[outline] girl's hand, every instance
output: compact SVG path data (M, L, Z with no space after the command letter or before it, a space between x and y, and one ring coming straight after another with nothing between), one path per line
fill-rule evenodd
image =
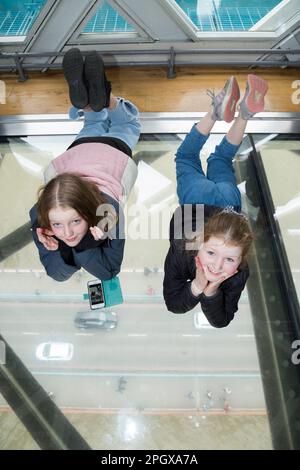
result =
M210 296L214 295L217 291L220 285L226 280L231 277L235 275L238 271L235 271L233 274L221 273L219 278L212 282L209 282L207 286L203 291L204 295L209 296ZM208 271L206 266L203 267L203 268L205 275L208 275Z
M98 241L103 237L104 233L99 227L95 226L94 227L90 227L90 231L94 239L94 240Z
M41 228L37 228L36 231L37 236L39 241L43 244L46 249L50 251L54 251L58 249L58 241L53 238L54 233L50 230Z
M196 296L200 295L200 293L204 292L204 291L208 284L208 281L202 265L199 257L197 255L195 258L196 268L197 268L196 272L196 276L191 285L192 293Z

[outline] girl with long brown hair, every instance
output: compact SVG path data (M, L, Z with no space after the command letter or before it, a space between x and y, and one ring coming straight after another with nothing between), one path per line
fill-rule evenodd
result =
M64 281L82 267L98 278L103 280L112 278L119 273L122 262L125 242L123 213L121 204L126 200L137 176L137 167L132 158L132 150L138 141L141 127L137 108L130 102L121 98L116 98L111 92L111 85L106 77L103 60L95 50L87 54L85 61L79 49L73 48L66 53L63 60L63 71L69 87L69 93L72 106L68 114L72 120L84 116L84 125L75 140L65 152L53 160L45 172L45 185L39 190L37 203L30 211L33 239L39 251L40 259L50 277L58 281Z

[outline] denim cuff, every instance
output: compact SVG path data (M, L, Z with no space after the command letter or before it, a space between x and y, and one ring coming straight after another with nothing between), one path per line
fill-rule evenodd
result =
M71 106L68 113L71 120L77 120L84 116L84 111L73 106Z
M198 123L194 124L190 131L188 135L190 139L196 143L201 142L206 142L210 135L211 134L206 135L201 133L197 128L197 124Z
M240 146L240 144L236 145L232 144L228 141L226 136L224 136L224 137L219 145L223 147L222 148L226 155L233 157L236 153L238 149Z
M194 124L190 131L181 143L176 153L176 158L181 158L187 154L195 154L193 155L199 154L202 148L209 137L209 135L204 135L200 133L196 127L196 124Z
M124 113L128 118L128 116L133 117L138 116L139 112L136 106L128 100L125 99L121 97L117 97L117 105L115 108L111 109L107 108L108 113L109 117L117 116L119 115L122 119L122 114L120 113Z

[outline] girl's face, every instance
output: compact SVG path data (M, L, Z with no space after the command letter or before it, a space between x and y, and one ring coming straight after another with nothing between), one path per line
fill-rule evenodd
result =
M227 276L235 273L241 261L242 248L238 246L227 244L222 239L211 236L209 240L201 245L198 255L202 265L207 267L209 275L208 281L213 282L220 278L222 275Z
M80 216L76 210L69 207L57 207L49 210L49 216L50 226L52 231L57 238L61 240L69 246L74 248L83 238L88 230L88 223Z

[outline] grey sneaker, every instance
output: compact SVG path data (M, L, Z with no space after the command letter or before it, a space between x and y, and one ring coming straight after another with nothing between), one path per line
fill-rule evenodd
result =
M248 74L245 94L240 104L240 111L243 119L247 120L252 117L256 113L264 111L264 98L268 90L268 85L266 81L253 74Z
M219 94L215 95L216 94L208 89L207 94L211 97L212 101L213 111L213 119L218 120L223 120L227 122L231 122L234 118L235 113L236 105L240 97L240 92L238 84L236 78L232 75L226 82L223 89Z

